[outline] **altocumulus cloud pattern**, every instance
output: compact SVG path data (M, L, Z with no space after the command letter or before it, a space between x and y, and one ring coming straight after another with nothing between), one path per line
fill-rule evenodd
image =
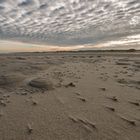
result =
M14 39L22 41L28 41L32 42L34 41L46 43L54 45L74 45L89 44L93 44L100 41L110 40L114 38L118 38L127 36L136 35L140 34L140 0L0 0L0 39Z

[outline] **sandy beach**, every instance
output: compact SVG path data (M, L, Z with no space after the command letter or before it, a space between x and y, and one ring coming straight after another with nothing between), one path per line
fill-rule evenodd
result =
M30 53L0 54L0 140L139 140L140 138L140 51L132 52L100 52L65 52L43 53Z

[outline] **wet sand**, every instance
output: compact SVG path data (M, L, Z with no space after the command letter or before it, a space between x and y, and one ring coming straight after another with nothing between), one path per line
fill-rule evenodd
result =
M66 52L60 53L56 53L27 53L5 54L0 54L0 140L94 140L140 140L140 52Z

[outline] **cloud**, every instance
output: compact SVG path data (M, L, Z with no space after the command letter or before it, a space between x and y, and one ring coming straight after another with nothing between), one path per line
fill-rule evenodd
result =
M32 0L19 0L18 6L29 6L27 5L32 4Z
M62 1L54 0L0 0L0 38L5 39L12 39L21 41L46 43L53 45L65 46L74 45L95 44L104 41L118 38L123 37L130 35L136 34L140 34L140 4L139 0L78 0L60 0Z

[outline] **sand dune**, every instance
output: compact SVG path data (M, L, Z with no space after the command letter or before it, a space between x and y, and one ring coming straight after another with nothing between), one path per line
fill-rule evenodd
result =
M80 140L140 140L140 53L134 54L137 52L101 52L103 53L95 52L64 52L62 53L28 53L6 54L0 55L0 132L0 140Z

